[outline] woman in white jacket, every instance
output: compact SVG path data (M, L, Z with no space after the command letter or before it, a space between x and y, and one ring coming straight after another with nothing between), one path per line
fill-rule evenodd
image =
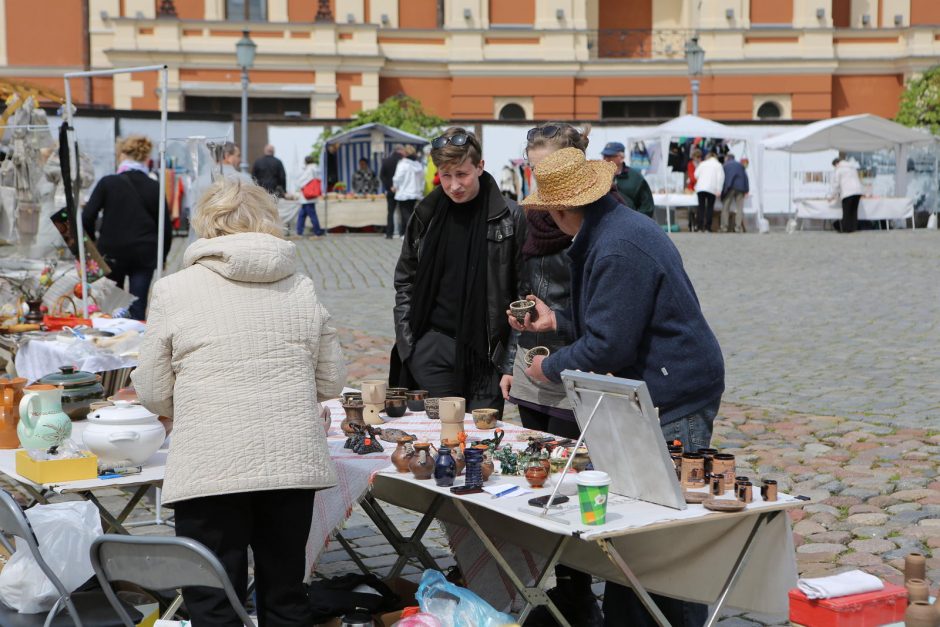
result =
M695 188L698 198L697 231L711 231L715 199L721 193L724 183L724 170L722 165L719 161L715 152L710 152L707 158L696 167L694 174L696 181Z
M424 178L425 170L423 165L418 161L416 148L412 145L405 145L404 150L404 157L398 161L393 179L393 185L394 197L400 212L400 224L399 237L403 237L404 232L416 204L423 196L425 182Z
M220 558L242 602L246 597L249 545L253 549L260 625L309 626L313 619L303 585L305 574L305 548L311 524L315 491L336 485L336 472L329 455L319 403L340 394L347 374L338 338L308 276L299 271L295 244L285 241L274 198L257 185L234 179L221 179L200 199L193 226L201 238L186 249L182 270L155 283L147 326L133 380L140 402L154 413L175 418L163 489L163 500L176 508L176 534L201 541ZM199 587L184 589L185 602L196 626L241 625L221 590Z
M862 194L863 188L858 172L859 166L857 162L836 158L832 163L835 169L831 180L831 198L841 200L843 215L840 225L840 232L849 233L857 230L857 224L858 208Z

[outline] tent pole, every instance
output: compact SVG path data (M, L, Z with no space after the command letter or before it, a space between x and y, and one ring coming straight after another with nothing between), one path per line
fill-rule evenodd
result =
M165 64L161 71L161 134L158 152L160 169L159 174L158 226L158 234L157 255L154 282L158 281L162 278L163 270L163 249L165 245L166 208L166 151L168 116L168 68Z

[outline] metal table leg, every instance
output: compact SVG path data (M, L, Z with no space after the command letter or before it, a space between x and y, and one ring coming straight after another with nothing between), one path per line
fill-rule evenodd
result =
M162 494L162 488L155 485L155 517L151 520L134 522L123 525L127 528L131 528L143 526L160 525L175 528L175 523L171 519L175 517L172 513L168 518L163 518Z
M454 506L497 564L506 574L510 580L526 601L525 605L517 620L522 625L533 608L545 605L559 624L563 627L572 627L549 597L543 588L559 559L564 547L572 536L561 536L549 555L548 561L532 586L527 586L518 576L470 513L466 507L459 499L453 500Z
M369 570L359 557L355 550L344 537L341 532L337 531L334 536L349 556L364 574L370 574Z
M720 611L725 602L730 591L738 579L745 563L749 555L754 540L762 526L766 523L768 524L781 512L777 511L762 513L758 516L746 540L718 598L717 602L704 627L711 627L716 623Z
M125 535L131 535L123 525L123 523L149 489L150 483L139 486L121 512L116 516L111 515L95 496L92 491L85 491L79 493L83 498L91 502L96 506L103 521L107 524L107 528L104 529L104 533L114 532Z
M437 494L410 537L404 538L372 495L368 492L363 498L360 504L367 515L393 547L399 556L389 573L388 578L397 577L410 559L416 559L424 568L439 570L438 565L421 541L425 532L433 521L444 500L443 496Z
M643 605L657 623L662 627L670 627L670 624L661 611L649 595L636 576L616 549L610 539L598 540L598 545L607 555L610 560L627 578L634 592L640 600Z

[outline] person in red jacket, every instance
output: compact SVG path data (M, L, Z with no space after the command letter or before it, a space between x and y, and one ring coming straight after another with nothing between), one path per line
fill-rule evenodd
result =
M702 153L700 149L696 148L692 150L690 162L687 165L687 175L688 181L685 189L694 190L697 181L695 177L695 171L702 158ZM689 231L692 231L696 221L696 207L692 206L688 207L689 223Z

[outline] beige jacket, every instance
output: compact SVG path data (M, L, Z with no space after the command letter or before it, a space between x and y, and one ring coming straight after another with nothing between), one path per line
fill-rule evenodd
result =
M266 490L329 487L336 484L336 472L329 453L317 402L338 396L346 380L344 360L335 329L328 326L329 314L319 302L311 279L296 272L297 256L294 244L262 233L246 233L194 241L185 252L182 270L154 284L148 323L133 381L140 400L150 411L175 418L162 497L165 503L220 494Z

